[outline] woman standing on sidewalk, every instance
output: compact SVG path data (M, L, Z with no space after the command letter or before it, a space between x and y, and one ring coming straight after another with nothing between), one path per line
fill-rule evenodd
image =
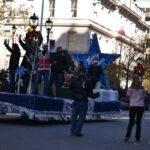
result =
M144 88L145 87L141 86L141 81L140 83L139 78L137 75L133 77L133 79L132 83L127 92L127 100L128 98L130 102L129 117L129 122L125 138L123 139L126 141L128 141L131 135L132 129L134 125L135 121L136 118L136 135L135 133L136 142L139 142L141 137L141 122L144 110L144 105L145 93L146 93Z

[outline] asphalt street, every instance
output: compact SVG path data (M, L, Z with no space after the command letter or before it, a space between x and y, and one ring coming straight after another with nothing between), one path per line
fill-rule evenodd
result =
M26 121L20 120L19 116L13 115L0 115L0 150L79 150L136 150L150 150L150 112L146 112L142 124L142 137L140 143L135 143L134 134L135 136L135 126L132 135L132 136L128 143L123 141L126 130L128 122L128 112L121 112L121 118L116 120L106 120L94 122L86 122L83 129L84 137L75 137L70 135L70 123L51 122L43 123Z

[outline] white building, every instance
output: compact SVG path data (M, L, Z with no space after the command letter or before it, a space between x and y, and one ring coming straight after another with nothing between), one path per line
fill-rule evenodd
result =
M150 25L150 2L147 0L136 0L136 4L145 11L145 22ZM146 36L146 49L145 54L147 55L145 55L147 60L149 60L150 56L150 35L148 31L148 34ZM148 62L149 63L150 65L150 62Z
M145 14L145 19L146 23L150 25L150 1L146 0L136 0L136 4L141 8L144 10Z
M11 5L17 9L20 5L24 4L23 8L29 8L29 17L35 12L41 19L41 14L42 2L44 2L43 23L42 33L44 38L44 42L46 42L46 37L47 33L44 25L48 17L50 17L54 24L50 34L50 39L55 40L56 47L61 46L65 49L75 52L84 52L88 51L91 43L92 35L95 33L97 33L100 46L102 53L120 53L121 50L122 57L128 49L141 48L138 44L144 41L145 35L149 29L149 25L145 21L145 14L143 10L135 3L135 0L23 0L25 1L17 0L9 0ZM28 18L23 21L21 20L19 14L15 20L8 23L5 21L1 26L3 33L0 38L1 38L0 46L4 51L2 52L3 56L0 56L0 59L4 61L1 63L1 67L6 67L6 61L5 57L8 53L4 50L3 43L3 39L7 38L11 38L11 27L14 23L17 27L16 39L19 34L25 35L24 30L27 30ZM125 30L125 36L118 33L121 28ZM40 31L40 26L36 29ZM121 57L122 61L125 58Z

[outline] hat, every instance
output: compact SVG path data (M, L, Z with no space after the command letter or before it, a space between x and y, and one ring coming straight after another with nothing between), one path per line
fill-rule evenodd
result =
M97 60L93 60L92 63L92 65L96 63L98 63L98 61Z
M43 43L42 45L42 49L44 47L48 47L48 44L47 43Z
M56 51L58 52L62 51L62 47L60 46L58 47L57 47Z

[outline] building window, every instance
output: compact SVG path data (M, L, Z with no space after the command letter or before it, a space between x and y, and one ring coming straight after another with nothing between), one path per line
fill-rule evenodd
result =
M150 48L150 39L147 39L146 46L146 48Z
M145 15L145 21L150 21L150 12L146 12Z
M77 17L77 0L71 0L71 9L72 17Z
M55 0L48 0L51 2L49 3L50 7L49 5L50 11L50 17L54 17L55 9Z
M73 51L75 47L75 41L76 33L74 32L69 32L69 40L68 44L69 50Z

